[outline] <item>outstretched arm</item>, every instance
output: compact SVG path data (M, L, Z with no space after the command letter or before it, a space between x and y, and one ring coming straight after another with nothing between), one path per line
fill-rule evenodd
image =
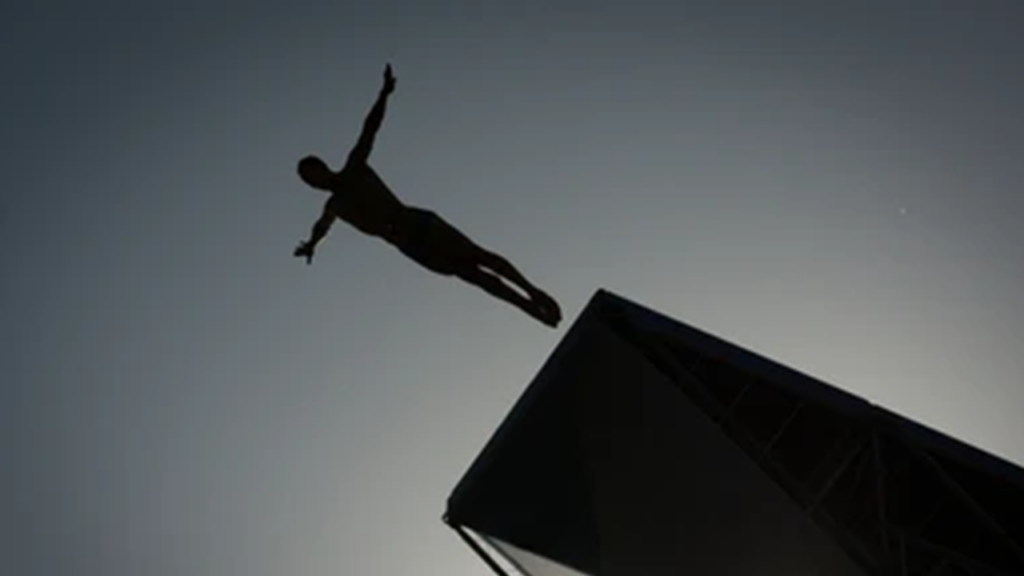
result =
M391 67L388 63L384 75L384 84L380 91L377 99L364 122L363 128L357 143L350 153L348 159L348 164L366 163L372 149L375 137L382 123L385 114L387 99L394 90L396 81Z
M297 257L305 257L308 265L311 263L315 250L316 245L327 235L333 223L335 218L334 214L325 207L324 211L320 217L315 223L312 229L309 241L302 241L292 254Z

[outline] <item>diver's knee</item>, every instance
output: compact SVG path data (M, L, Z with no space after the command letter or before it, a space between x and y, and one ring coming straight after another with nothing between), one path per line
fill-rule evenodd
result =
M477 259L483 267L493 270L498 271L508 267L509 265L506 259L498 254L482 248L478 249Z
M454 274L461 279L465 281L485 289L492 289L500 283L500 279L474 265L467 264L456 269Z

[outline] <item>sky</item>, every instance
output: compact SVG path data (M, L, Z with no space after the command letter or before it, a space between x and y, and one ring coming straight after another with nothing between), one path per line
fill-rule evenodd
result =
M1024 6L1011 0L614 2L214 2L7 2L0 10L2 182L0 189L0 495L0 573L36 576L364 574L471 576L488 570L440 520L445 498L595 290L603 287L1014 461L1024 463L1024 291L1022 157L1024 153ZM566 321L554 331L468 285L424 271L382 242L337 225L309 267L291 255L326 199L296 179L295 161L315 152L337 165L354 142L388 61L399 80L370 162L405 202L435 210L482 244L503 254L562 303Z

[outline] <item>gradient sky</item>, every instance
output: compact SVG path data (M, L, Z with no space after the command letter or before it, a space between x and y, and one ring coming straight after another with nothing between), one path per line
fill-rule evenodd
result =
M676 2L148 2L8 2L0 11L4 180L0 193L0 379L3 458L0 573L24 576L159 576L480 575L488 570L439 520L448 493L594 291L607 288L1018 462L1024 461L1024 285L1022 177L1024 173L1024 4L1018 1ZM375 96L385 61L392 61L399 81L371 163L407 202L431 208L512 261L562 302L567 321L555 332L471 286L427 273L384 244L337 226L310 267L290 256L325 200L295 177L294 162L309 151L342 160Z

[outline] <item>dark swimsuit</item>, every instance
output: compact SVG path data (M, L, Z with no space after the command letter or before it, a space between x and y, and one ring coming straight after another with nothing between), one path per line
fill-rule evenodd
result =
M444 249L447 239L442 236L453 231L442 218L432 211L407 206L402 217L401 231L397 234L398 241L396 245L401 252L418 263L434 272L445 275L450 275L456 272L449 257L438 249Z

